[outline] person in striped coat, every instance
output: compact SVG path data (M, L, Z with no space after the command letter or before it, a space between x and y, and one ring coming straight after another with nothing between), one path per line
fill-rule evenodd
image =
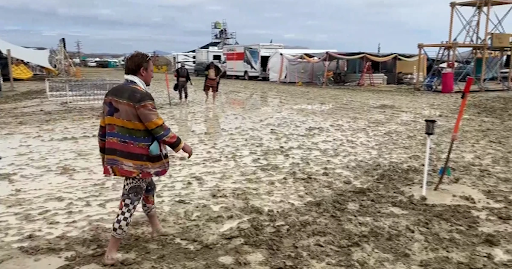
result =
M157 111L153 97L147 90L153 77L153 64L149 55L141 52L135 52L126 59L125 66L125 82L109 90L105 95L98 136L104 175L124 178L124 184L118 214L113 224L111 238L104 257L104 264L111 265L118 261L117 252L122 239L126 234L134 212L141 201L143 211L147 216L152 229L152 236L160 235L165 233L157 217L154 199L156 187L152 177L165 175L169 168L169 160L167 146L175 152L183 151L188 154L189 159L192 155L192 149L176 134L166 125Z

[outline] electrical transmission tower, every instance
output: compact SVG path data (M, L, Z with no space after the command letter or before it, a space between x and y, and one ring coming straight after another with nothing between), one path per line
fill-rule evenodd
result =
M80 40L78 40L75 42L76 46L75 46L78 56L78 58L81 64L82 53L81 48L82 50L81 44L82 44Z

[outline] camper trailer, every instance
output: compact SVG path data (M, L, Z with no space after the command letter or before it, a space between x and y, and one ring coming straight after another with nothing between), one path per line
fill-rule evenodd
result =
M267 68L270 56L280 49L284 49L284 44L260 43L262 44L248 45L228 45L223 48L223 52L226 59L226 72L227 76L242 77L247 80L252 79L268 79L268 75Z
M196 64L196 58L195 53L176 53L172 54L174 64L175 64L174 68L177 69L181 67L181 63L185 63L185 68L190 72L194 72L194 68Z
M196 65L194 69L195 76L199 76L204 75L204 71L206 67L210 62L214 62L216 64L220 66L220 65L224 60L224 58L223 51L218 49L217 47L211 47L207 49L197 49L195 54L196 60Z

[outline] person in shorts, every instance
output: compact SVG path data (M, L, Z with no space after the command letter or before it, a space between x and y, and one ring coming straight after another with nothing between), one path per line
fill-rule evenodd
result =
M215 102L218 90L218 86L220 81L220 76L222 72L220 68L213 62L209 62L211 63L206 67L205 72L206 77L204 86L204 90L206 97L205 104L208 100L209 96L209 92L212 91L213 101L214 104Z

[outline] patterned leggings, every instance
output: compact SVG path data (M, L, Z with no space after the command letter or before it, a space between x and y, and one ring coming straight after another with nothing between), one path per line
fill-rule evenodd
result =
M132 219L133 214L142 199L142 205L143 211L146 215L150 213L154 210L154 195L156 190L156 186L153 179L144 179L137 177L125 178L121 200L119 208L119 212L113 224L112 236L119 238L123 238L126 234Z

